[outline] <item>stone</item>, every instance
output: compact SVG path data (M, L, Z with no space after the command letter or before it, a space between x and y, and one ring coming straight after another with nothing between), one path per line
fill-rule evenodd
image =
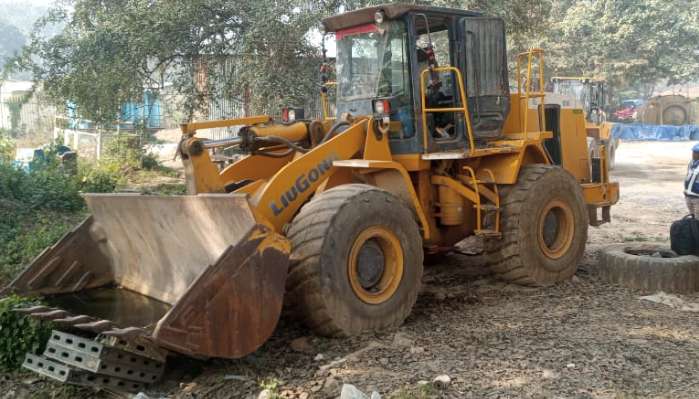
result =
M370 396L368 396L360 390L351 384L343 384L341 392L339 399L382 399L379 393L375 391L372 392Z
M370 398L353 385L349 384L343 384L340 396L340 399L368 399Z
M442 389L446 389L451 383L451 377L445 374L441 375L439 375L433 379L433 384L435 388Z
M340 384L338 381L335 377L327 377L323 384L323 390L324 392L329 394L336 395L339 390L340 392Z
M303 336L305 337L300 337L293 340L289 344L291 349L296 352L307 353L312 353L314 348L311 344L309 337Z
M411 347L410 349L410 353L413 354L419 354L424 353L425 349L422 347Z
M272 391L268 389L264 389L258 394L257 399L272 399L273 397Z
M403 333L399 332L397 332L394 336L393 342L393 346L402 347L408 347L412 345L413 341L410 337Z
M189 382L191 383L182 383L181 382L180 387L184 393L190 393L196 388L198 384L194 382Z
M318 353L314 358L314 361L321 361L325 359L324 355L322 353Z

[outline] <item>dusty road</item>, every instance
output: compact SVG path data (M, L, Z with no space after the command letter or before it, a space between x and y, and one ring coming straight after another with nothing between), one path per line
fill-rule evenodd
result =
M543 289L530 289L505 284L491 278L468 256L451 256L444 264L427 268L423 293L407 323L397 330L342 340L315 337L286 314L272 339L256 353L238 361L174 361L165 381L148 393L152 397L199 398L255 398L264 386L283 398L336 398L343 383L352 383L365 392L375 390L385 398L699 398L699 314L682 312L657 304L639 301L644 293L604 284L594 276L596 253L603 244L630 241L667 241L670 222L686 214L681 185L693 143L622 143L613 177L621 183L622 200L613 210L613 223L591 231L585 259L573 281ZM443 391L421 383L446 373L452 381ZM699 293L684 299L699 301Z

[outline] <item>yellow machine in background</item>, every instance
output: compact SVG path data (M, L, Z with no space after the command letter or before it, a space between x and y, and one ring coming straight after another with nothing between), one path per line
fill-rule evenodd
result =
M254 351L271 335L285 300L298 309L310 329L325 336L345 336L400 325L411 311L420 289L424 254L445 251L469 235L483 236L491 269L504 280L527 285L549 285L572 277L585 249L588 226L610 221L610 208L618 199L618 184L609 181L603 146L599 158L589 159L586 120L579 110L548 106L544 97L543 50L534 49L517 57L517 93L509 93L504 22L474 12L413 5L389 5L362 9L323 20L327 32L335 32L337 43L337 118L278 122L267 116L183 124L180 151L185 167L188 196L163 197L126 194L86 196L93 216L34 261L7 289L18 294L47 296L50 306L23 310L83 336L98 336L89 366L75 358L85 359L84 349L67 342L87 342L58 332L44 356L28 356L25 367L63 381L74 382L74 370L98 372L98 383L115 387L135 381L109 354L122 352L161 363L167 350L199 357L240 357ZM241 125L238 137L216 141L196 137L197 129ZM212 162L210 150L216 148L246 155L221 171ZM72 306L76 295L102 300L100 309Z
M584 77L562 77L558 76L551 78L552 92L548 93L547 102L551 104L559 104L561 107L579 109L583 111L587 122L589 150L591 154L591 159L599 158L600 148L605 147L608 166L609 171L614 168L616 150L620 144L619 138L612 138L613 123L608 122L607 113L609 95L606 80Z

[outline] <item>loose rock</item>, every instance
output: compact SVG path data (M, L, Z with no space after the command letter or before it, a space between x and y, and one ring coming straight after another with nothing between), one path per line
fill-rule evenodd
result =
M294 351L304 353L312 353L314 349L310 342L309 337L300 337L295 339L290 342L290 348Z
M412 345L413 344L413 340L407 335L403 333L399 332L397 332L394 336L393 342L393 346L400 347L408 347Z
M425 349L422 347L411 347L410 349L410 353L413 354L419 354L424 353Z
M451 383L451 377L445 374L444 375L440 375L434 378L433 383L434 386L439 389L446 389Z
M337 393L340 389L340 384L336 378L332 377L328 377L325 381L323 385L323 391L329 394L331 394L336 395Z

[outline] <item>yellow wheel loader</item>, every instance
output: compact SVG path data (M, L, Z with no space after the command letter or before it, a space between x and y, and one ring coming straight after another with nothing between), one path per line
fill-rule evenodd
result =
M557 76L551 78L552 92L547 94L547 103L559 104L564 107L582 110L586 115L588 138L588 147L591 159L599 159L600 149L603 145L606 149L606 158L609 171L614 168L616 151L620 144L620 139L612 137L613 123L607 120L608 97L609 97L607 84L606 80L586 77L563 77Z
M618 201L618 184L609 181L604 156L591 161L587 147L584 114L545 103L542 50L536 49L516 56L516 93L510 93L504 21L465 10L396 4L362 9L323 20L324 28L337 39L335 115L316 120L296 120L292 111L282 123L266 115L230 120L195 122L183 125L180 152L185 166L188 195L168 197L127 194L85 195L91 216L35 260L4 292L45 297L46 306L17 310L52 322L57 327L43 355L27 354L25 367L62 381L133 391L158 378L169 352L197 357L239 358L255 351L273 333L284 301L296 308L312 331L327 336L347 336L400 325L410 313L420 289L424 255L448 251L455 243L473 234L483 237L492 271L506 281L530 285L548 285L572 277L583 254L589 226L610 221L610 207ZM237 137L215 141L196 137L199 129L240 126ZM212 161L210 149L229 149L245 156L221 170Z

